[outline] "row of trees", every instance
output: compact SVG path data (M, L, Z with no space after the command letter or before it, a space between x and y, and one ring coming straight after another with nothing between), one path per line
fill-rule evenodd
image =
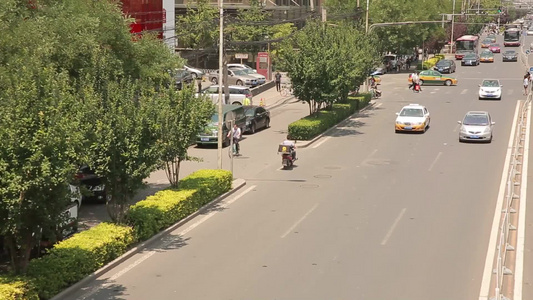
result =
M214 110L209 99L196 98L191 88L180 92L174 89L173 71L184 62L154 36L146 35L133 39L129 31L130 20L125 19L120 8L115 1L84 1L32 0L29 7L28 1L4 0L0 4L0 113L0 235L9 251L14 271L23 273L27 266L32 248L38 241L38 232L52 229L61 222L61 213L70 202L69 185L80 165L88 165L104 178L109 198L108 209L114 221L121 222L129 201L152 171L158 168L166 169L171 183L177 186L180 162L189 159L186 148L199 129L207 123Z

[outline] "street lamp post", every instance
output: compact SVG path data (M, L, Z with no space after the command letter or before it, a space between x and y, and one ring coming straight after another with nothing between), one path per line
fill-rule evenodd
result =
M366 27L365 25L366 33L368 33L369 26L368 22L369 24L369 0L367 0L366 3L366 12L365 21Z
M450 54L453 53L453 46L454 30L454 26L455 8L456 0L453 1L452 12L451 30L450 43Z
M222 160L223 132L223 115L222 102L224 99L222 95L223 63L223 4L223 0L219 0L219 36L219 64L218 85L219 85L218 94L218 141L217 145L218 149L218 169L222 169Z

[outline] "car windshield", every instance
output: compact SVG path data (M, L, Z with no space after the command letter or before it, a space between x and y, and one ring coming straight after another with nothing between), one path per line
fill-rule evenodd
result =
M489 124L487 115L466 115L463 122L464 125L487 126Z
M233 70L234 74L237 75L242 76L247 74L242 70Z
M446 60L442 60L440 61L435 65L440 66L447 66L451 65L451 61Z
M499 84L497 80L484 80L482 84L483 87L499 87Z
M493 53L491 52L485 52L480 55L484 57L493 56Z
M255 110L254 108L249 108L245 110L245 115L248 116L254 116Z
M515 51L507 51L506 50L505 55L515 55Z
M499 44L491 44L490 47L499 47Z
M423 117L423 113L422 109L416 108L405 108L401 110L400 116L413 117Z
M485 39L483 42L484 44L488 44L493 42L489 39Z
M476 55L474 54L467 54L463 57L466 59L476 59Z
M241 69L237 71L242 71L242 72L247 74L251 74L254 72L250 69Z

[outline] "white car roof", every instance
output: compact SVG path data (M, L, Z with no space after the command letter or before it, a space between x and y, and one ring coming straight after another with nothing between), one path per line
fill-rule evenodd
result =
M410 104L405 106L401 109L406 108L423 108L425 107L419 104Z

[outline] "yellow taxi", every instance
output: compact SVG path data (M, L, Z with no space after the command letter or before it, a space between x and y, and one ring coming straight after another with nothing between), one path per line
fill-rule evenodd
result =
M426 71L421 71L419 75L419 79L420 85L447 85L445 86L457 85L458 81L456 78L449 76L444 75L441 73L437 71L431 70L424 70ZM410 74L408 81L410 83L412 83L412 79Z
M430 124L430 113L426 107L418 104L410 104L403 107L399 113L396 113L397 117L395 123L395 133L410 131L426 132L426 131Z
M480 55L480 62L494 62L494 56L493 52L489 50L484 50Z
M489 48L492 43L492 40L490 39L484 39L481 43L481 48Z

